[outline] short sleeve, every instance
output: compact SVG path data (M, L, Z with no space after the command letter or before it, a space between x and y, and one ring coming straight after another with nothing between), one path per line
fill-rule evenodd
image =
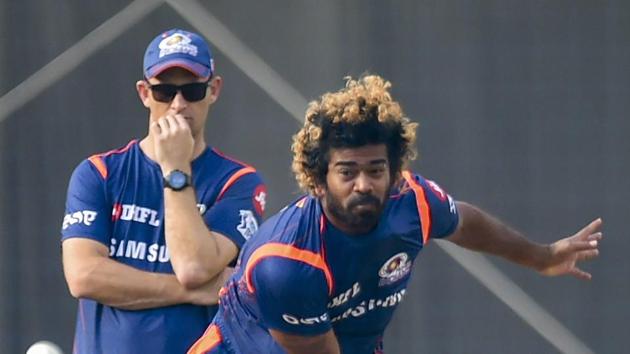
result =
M257 231L263 216L266 200L266 187L260 177L257 173L250 173L240 177L223 192L218 198L212 207L204 215L204 220L210 229L226 236L232 240L239 248Z
M429 238L443 238L448 236L455 231L459 222L459 216L454 199L434 181L416 175L415 180L422 189L430 217L430 225Z
M62 240L74 237L82 237L92 239L109 246L109 239L111 231L111 220L112 206L107 200L105 192L105 181L92 164L86 159L74 170L69 183L67 194L65 213L62 226Z
M332 327L327 310L328 296L328 287L324 273L319 269L295 260L279 257L268 257L259 262L251 272L251 277L255 296L260 309L263 324L269 328L296 335L316 335L325 333Z

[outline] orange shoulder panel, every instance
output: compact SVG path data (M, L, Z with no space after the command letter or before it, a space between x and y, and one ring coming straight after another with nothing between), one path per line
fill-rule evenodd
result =
M212 323L205 332L193 345L188 351L187 354L203 354L208 352L211 350L222 341L222 336L217 326Z
M332 275L328 266L321 255L308 250L300 249L290 245L279 243L268 243L257 249L250 257L246 265L245 272L245 279L249 293L254 293L255 291L251 278L251 274L254 268L259 262L268 257L279 257L299 261L305 263L321 270L325 276L329 290L329 294L332 294L333 286L333 282Z
M98 154L96 155L92 155L87 159L91 162L101 175L103 179L107 179L108 173L107 167L104 162L102 158L102 155Z
M241 177L247 174L254 173L257 171L252 167L246 167L242 168L232 175L224 185L218 195L217 200L219 200L229 188L232 185Z
M423 240L423 244L426 245L429 239L429 236L431 224L430 208L427 201L423 187L416 181L408 170L402 172L402 176L407 182L410 188L412 188L416 198L416 202L422 226Z

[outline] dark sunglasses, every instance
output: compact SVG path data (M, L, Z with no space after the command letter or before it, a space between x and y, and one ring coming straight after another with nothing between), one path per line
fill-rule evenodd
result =
M204 99L206 96L208 85L211 79L205 82L198 82L181 85L167 84L157 84L153 85L147 82L148 86L151 90L153 94L153 98L157 101L167 103L171 102L179 91L185 100L191 102L196 102Z

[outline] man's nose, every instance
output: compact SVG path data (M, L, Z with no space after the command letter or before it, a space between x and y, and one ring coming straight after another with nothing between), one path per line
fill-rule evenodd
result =
M356 192L364 194L372 192L373 188L372 180L365 173L361 172L357 177L354 184L354 189Z
M177 113L181 112L182 110L186 108L189 103L183 96L181 92L179 91L178 91L172 101L170 107Z

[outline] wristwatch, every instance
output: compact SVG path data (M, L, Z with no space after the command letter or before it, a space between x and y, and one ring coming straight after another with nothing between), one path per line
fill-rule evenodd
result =
M178 169L172 171L167 175L163 177L164 185L165 188L169 188L175 191L179 191L191 185L191 176L187 174L180 170L176 170Z

